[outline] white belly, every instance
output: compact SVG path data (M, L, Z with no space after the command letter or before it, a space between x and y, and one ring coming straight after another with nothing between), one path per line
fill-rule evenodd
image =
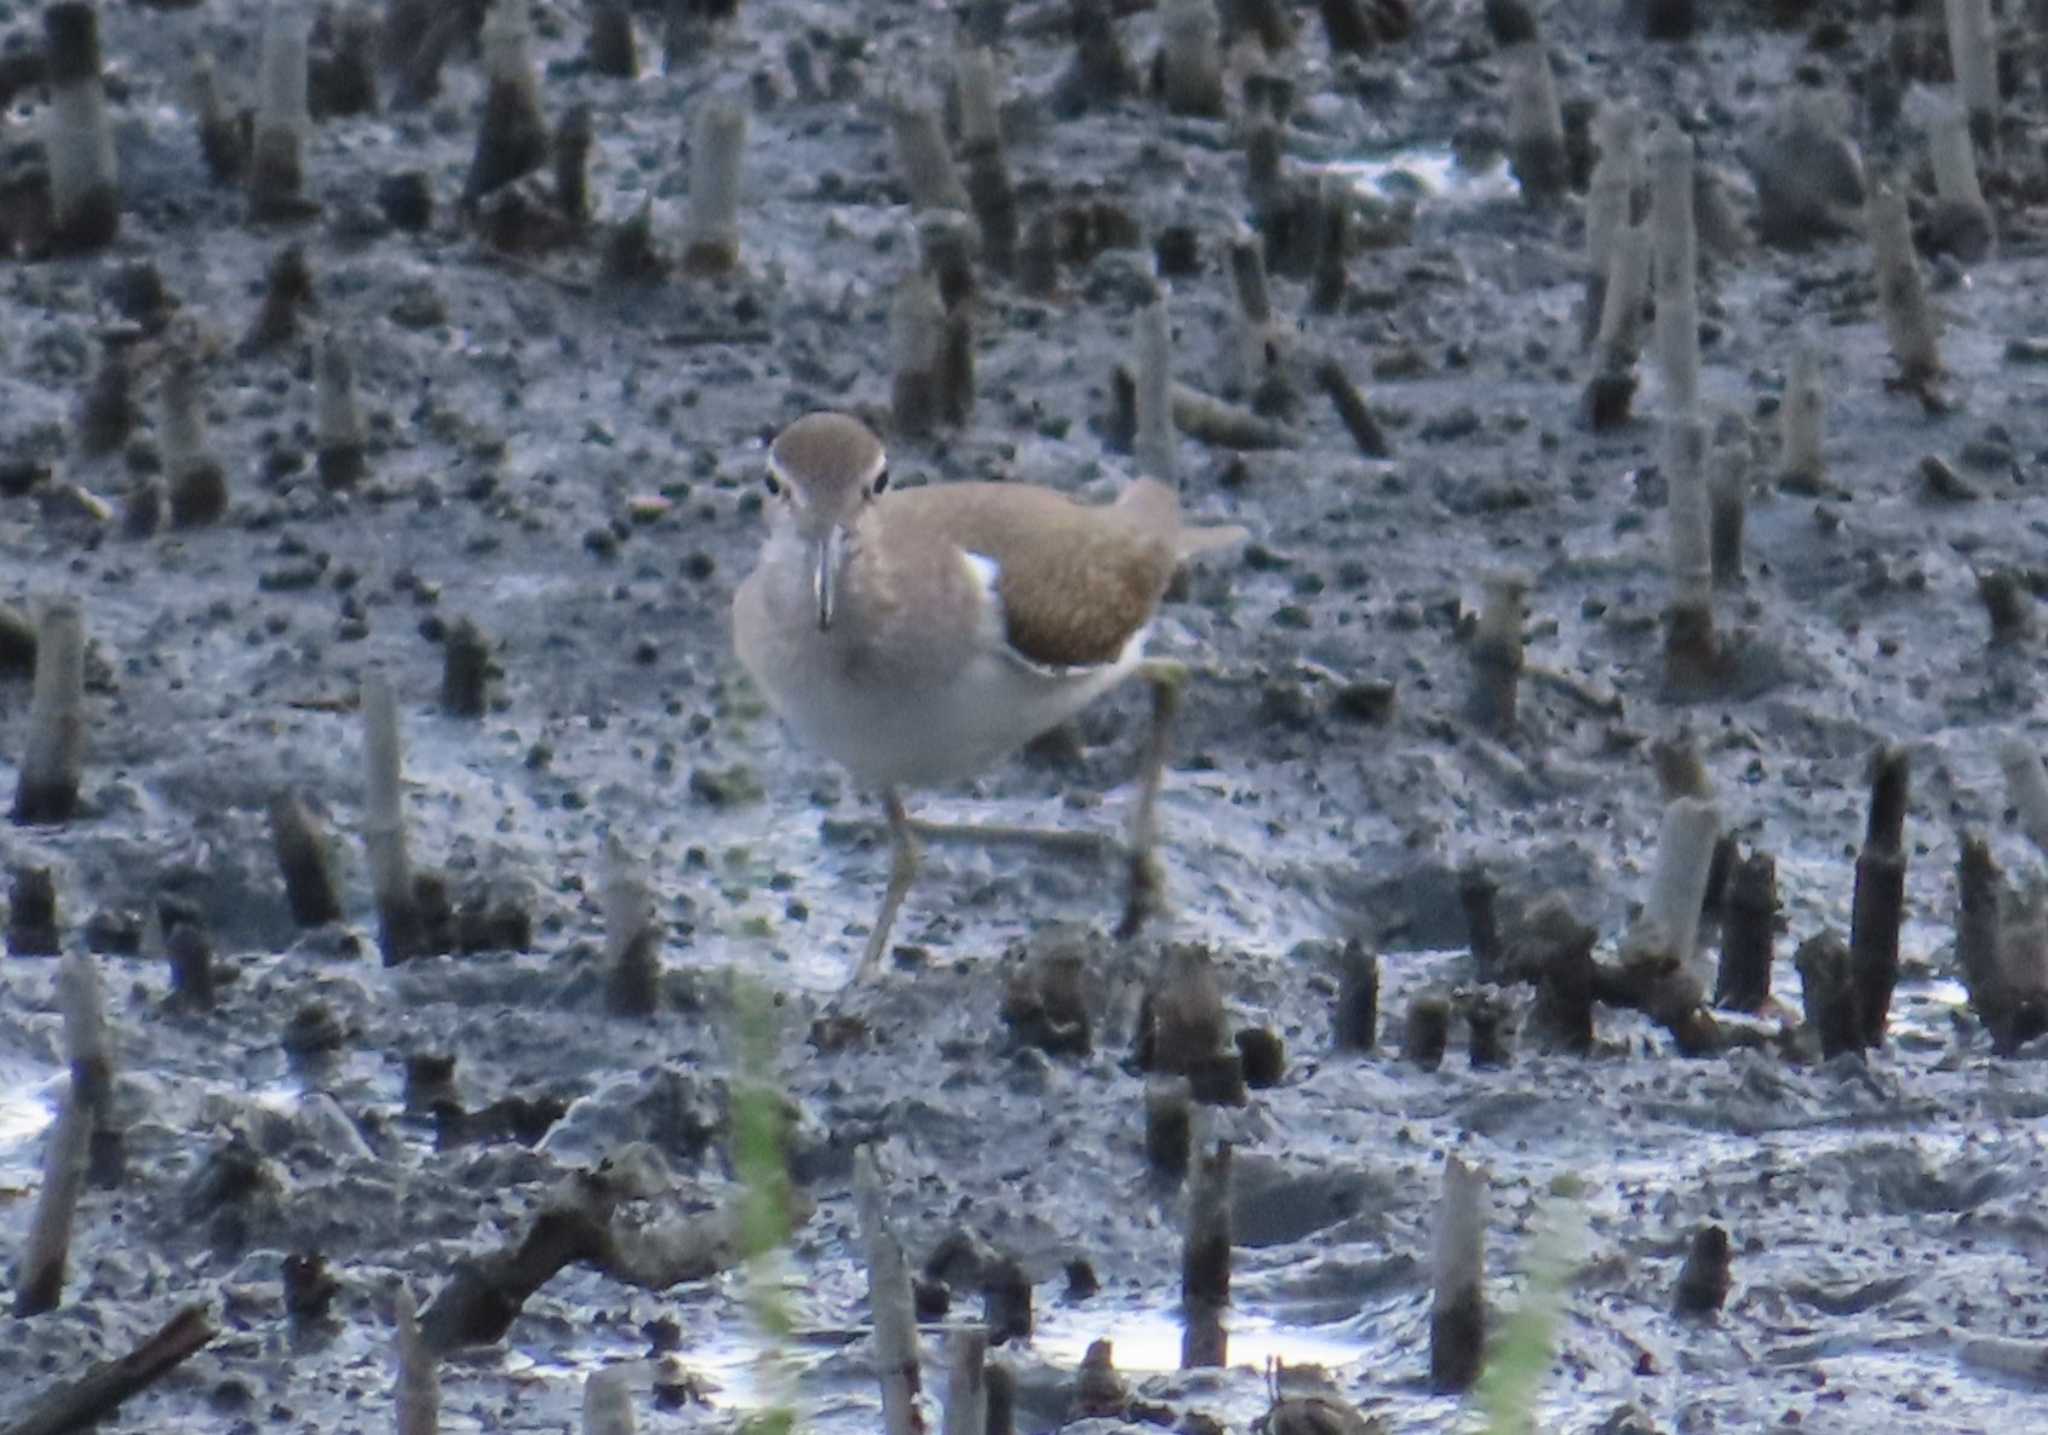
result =
M1131 643L1115 664L1058 675L1036 671L999 653L972 657L947 678L892 682L862 681L820 652L812 656L823 660L789 665L776 674L757 671L754 676L779 714L807 745L845 767L865 787L919 787L958 781L980 773L1077 712L1130 675L1142 655L1142 640Z

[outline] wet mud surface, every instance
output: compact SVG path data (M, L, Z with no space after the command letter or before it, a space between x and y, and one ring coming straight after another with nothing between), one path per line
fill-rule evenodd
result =
M914 1266L955 1229L1021 1264L1036 1294L1037 1333L1017 1346L1021 1430L1057 1428L1087 1344L1107 1336L1142 1406L1240 1431L1266 1409L1265 1355L1324 1366L1335 1391L1398 1431L1468 1428L1469 1404L1428 1390L1431 1216L1449 1152L1488 1171L1487 1295L1511 1309L1548 1248L1570 1261L1539 1420L1545 1429L2015 1430L2038 1400L2043 1086L2033 1050L1995 1059L1953 970L1958 831L1983 831L2015 880L2041 863L2007 809L1998 742L2043 739L2038 647L1989 645L1979 572L2037 574L2048 521L2048 379L2011 345L2048 332L2039 217L2004 199L1993 257L1927 267L1945 321L1946 415L1896 392L1861 239L1705 262L1703 397L1761 433L1743 586L1717 593L1717 618L1761 659L1744 691L1681 704L1665 695L1659 617L1669 593L1657 377L1646 361L1635 422L1597 435L1580 418L1581 202L1532 209L1497 160L1505 66L1473 4L1427 6L1412 39L1339 60L1303 9L1288 162L1354 174L1366 210L1339 312L1308 315L1301 281L1275 277L1275 308L1365 389L1395 452L1368 461L1306 380L1288 448L1235 454L1183 441L1183 502L1198 517L1248 526L1251 546L1195 565L1152 645L1193 670L1162 813L1170 912L1136 944L1091 946L1092 1052L1020 1049L998 1015L1015 952L1071 923L1106 935L1123 897L1117 864L935 844L895 933L907 953L877 988L841 995L888 870L876 805L778 730L730 656L726 608L760 541L764 439L815 406L888 416L890 293L917 253L880 98L947 54L953 19L937 5L748 3L711 49L663 73L650 16L636 81L590 73L581 5L536 10L547 115L589 103L599 225L651 205L657 244L672 245L688 195L690 115L714 91L750 96L739 275L621 287L601 275L601 240L505 262L456 218L483 81L459 51L427 108L319 123L306 152L316 220L251 228L241 193L211 184L179 95L192 54L212 50L231 103L248 99L259 8L103 12L127 212L112 251L0 272L1 603L78 596L89 640L84 813L68 825L0 828L5 865L52 868L67 951L128 929L166 892L197 908L221 958L217 1007L178 1010L159 954L97 956L115 1041L126 1179L85 1195L64 1303L0 1337L0 1413L207 1300L222 1336L103 1429L389 1429L391 1292L402 1279L426 1305L461 1259L505 1246L568 1175L643 1142L673 1177L670 1212L712 1214L734 1198L728 1093L743 1041L725 975L739 969L776 995L773 1074L793 1110L792 1169L814 1206L788 1247L792 1385L806 1430L879 1429L850 1177L853 1147L874 1142ZM1776 858L1782 910L1767 1034L1798 1023L1797 943L1847 921L1872 748L1898 743L1913 762L1902 977L1886 1048L1821 1064L1777 1044L1691 1061L1638 1014L1603 1010L1590 1060L1521 1050L1505 1069L1402 1063L1398 1024L1412 994L1471 980L1458 873L1485 863L1510 911L1555 890L1614 948L1648 887L1661 810L1649 745L1690 730L1730 831ZM573 1266L528 1301L504 1338L443 1365L444 1429L560 1430L577 1421L589 1372L631 1362L640 1429L730 1429L766 1397L745 1279L731 1270L652 1293ZM1237 131L1136 98L1066 119L1046 107L1071 48L1019 6L1004 54L1014 172L1035 204L1095 185L1149 232L1187 226L1199 261L1171 286L1178 378L1224 389L1238 343L1225 243L1248 214ZM1151 255L1116 248L1065 268L1050 300L983 283L971 422L891 449L901 482L1011 477L1105 499L1131 470L1104 437ZM1236 1148L1237 1259L1228 1369L1179 1373L1180 1196L1148 1176L1133 1041L1138 989L1164 940L1211 943L1234 1026L1268 1026L1286 1041L1284 1080L1204 1119ZM1679 113L1743 202L1742 153L1788 85L1853 76L1880 43L1843 4L1782 31L1735 5L1687 44L1647 44L1587 4L1546 16L1561 96ZM131 540L107 517L157 441L156 370L137 366L143 421L121 451L84 457L73 415L120 311L118 276L144 262L218 351L204 371L207 419L232 489L223 521ZM359 682L374 668L399 694L414 859L527 904L531 948L382 965L363 849ZM1136 685L965 789L914 795L919 816L1121 832L1147 715ZM19 1247L66 1074L54 961L14 956L0 970L0 1246ZM609 837L644 863L666 934L657 1018L605 1014L601 874ZM1515 731L1485 736L1466 719L1468 616L1487 572L1527 575L1529 663ZM336 828L346 923L297 932L270 854L266 803L292 790ZM313 346L330 327L350 346L370 428L367 477L335 493L313 468ZM1798 338L1821 347L1828 479L1797 494L1771 482L1775 402ZM558 1101L545 1132L451 1133L404 1105L406 1060L451 1055L458 1102ZM275 253L304 244L318 301L301 337L263 355L238 352ZM1333 1049L1331 953L1354 936L1381 955L1381 1042L1366 1055ZM499 675L480 721L440 712L441 636L464 615L485 631ZM1673 1314L1678 1268L1701 1225L1730 1233L1734 1286L1718 1319ZM327 1324L287 1319L283 1260L314 1251L340 1284ZM424 171L443 211L421 235L376 220L380 179ZM14 789L31 684L0 676L0 785ZM2011 100L2010 170L2040 166L2038 75ZM804 99L786 61L794 39L849 77L846 98ZM5 118L7 143L29 147L44 107L31 89ZM327 1056L295 1054L316 1003L341 1036ZM1929 496L1927 455L1961 473L1974 498ZM1120 22L1131 55L1151 56L1158 19ZM925 1388L943 1389L943 1344L930 1326ZM1913 141L1864 135L1873 169Z

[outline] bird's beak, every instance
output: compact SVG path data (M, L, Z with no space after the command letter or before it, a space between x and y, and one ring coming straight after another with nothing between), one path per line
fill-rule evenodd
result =
M816 568L813 581L819 628L823 631L830 629L835 610L838 575L847 532L843 525L835 523L828 527L818 541L816 551Z

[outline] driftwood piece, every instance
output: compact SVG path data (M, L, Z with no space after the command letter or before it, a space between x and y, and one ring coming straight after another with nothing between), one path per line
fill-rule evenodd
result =
M142 1392L213 1340L218 1332L201 1304L183 1307L166 1324L124 1356L96 1365L78 1380L61 1385L34 1402L23 1414L0 1430L0 1435L59 1435L87 1429L111 1415L129 1397Z
M503 1337L527 1299L565 1266L584 1261L628 1285L659 1291L686 1280L703 1279L734 1264L740 1253L740 1209L735 1201L704 1217L673 1219L665 1212L654 1223L622 1219L629 1203L659 1203L672 1185L652 1149L631 1148L594 1169L574 1174L544 1207L522 1236L499 1251L462 1261L419 1318L420 1335L428 1351L438 1355L466 1346L493 1343Z

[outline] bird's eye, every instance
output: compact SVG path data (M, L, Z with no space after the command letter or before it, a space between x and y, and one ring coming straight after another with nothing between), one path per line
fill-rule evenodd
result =
M884 491L889 481L889 472L885 466L877 475L871 485L871 493L878 495Z
M772 472L764 478L766 490L771 497L780 495L782 488L782 484Z

